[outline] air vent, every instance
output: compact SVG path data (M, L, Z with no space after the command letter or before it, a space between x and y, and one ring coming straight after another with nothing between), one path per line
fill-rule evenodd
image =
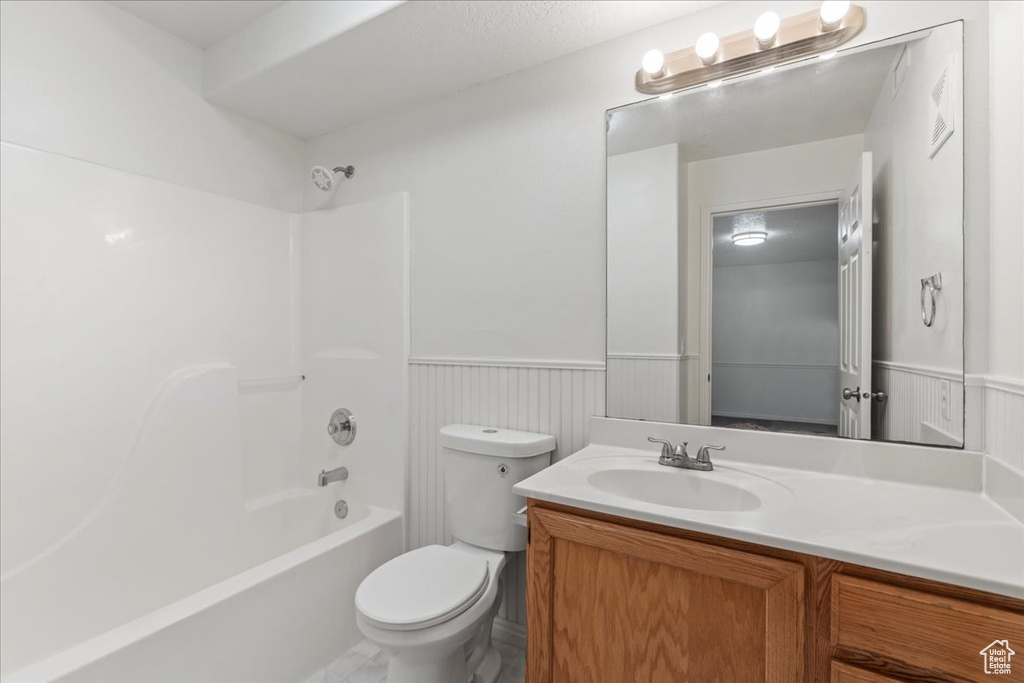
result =
M952 100L952 95L954 87L953 81L956 72L955 68L956 60L955 55L950 55L945 66L933 84L929 97L929 104L928 108L929 116L930 158L934 156L952 134L955 128L954 112Z

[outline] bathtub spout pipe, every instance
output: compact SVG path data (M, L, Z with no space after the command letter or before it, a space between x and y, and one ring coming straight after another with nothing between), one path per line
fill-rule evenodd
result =
M346 467L342 466L331 470L323 470L319 473L317 482L319 487L324 487L328 484L337 481L345 481L348 477L348 471Z

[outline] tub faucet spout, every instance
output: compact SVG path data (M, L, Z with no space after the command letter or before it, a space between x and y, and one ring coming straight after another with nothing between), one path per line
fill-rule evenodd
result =
M319 473L317 482L319 487L324 487L328 484L337 481L345 481L348 477L348 471L346 467L342 466L331 470L323 470Z

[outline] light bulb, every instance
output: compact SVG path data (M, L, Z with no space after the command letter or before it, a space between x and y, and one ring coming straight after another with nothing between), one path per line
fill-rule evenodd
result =
M648 74L654 77L658 77L663 75L664 63L665 62L663 53L655 48L645 53L642 60L642 69Z
M774 12L766 12L759 16L754 25L754 34L759 44L763 47L768 47L773 44L780 26L780 20L779 15Z
M828 0L823 2L820 11L820 21L823 28L829 30L838 27L850 8L850 2L847 0Z
M718 36L712 32L703 33L697 40L694 49L696 54L704 64L708 64L714 61L718 53L720 46L720 42Z

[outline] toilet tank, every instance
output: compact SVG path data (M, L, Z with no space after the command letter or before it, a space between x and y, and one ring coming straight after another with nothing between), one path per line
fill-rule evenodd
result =
M524 497L513 494L513 485L548 466L556 443L554 437L549 435L463 424L453 424L441 428L439 438L443 459L447 513L450 527L455 539L483 548L502 551L523 551L527 544L527 530L513 521L513 514L526 505Z

